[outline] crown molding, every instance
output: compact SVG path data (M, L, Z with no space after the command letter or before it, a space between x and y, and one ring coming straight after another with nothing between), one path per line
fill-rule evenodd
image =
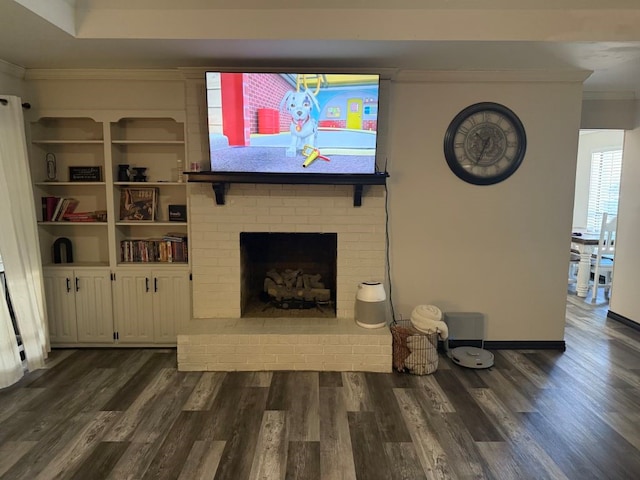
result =
M174 69L159 69L155 70L137 69L26 69L25 80L116 80L139 81L182 81L183 78L179 71Z
M337 74L341 73L346 74L379 74L381 80L388 80L393 78L397 72L397 69L387 68L331 68L319 66L309 68L308 66L303 68L294 66L290 67L218 67L213 66L209 67L188 67L178 68L185 79L193 80L204 79L204 75L206 71L225 72L230 72L281 73L293 72L302 73L316 73Z
M0 60L0 73L1 73L20 79L25 79L25 68L15 65L6 61Z
M142 69L25 69L4 62L0 64L0 72L7 68L17 76L26 80L102 80L155 81L176 81L202 79L206 71L243 72L288 72L313 73L319 71L326 73L378 73L382 80L390 80L400 83L443 83L456 82L461 83L498 82L583 82L593 72L586 70L508 70L486 71L453 71L401 70L390 68L354 68L350 69L317 67L311 68L290 67L286 68L252 67L248 68L214 67L184 67L173 69L146 70Z
M471 71L445 71L436 70L432 71L422 70L400 70L393 81L400 83L467 83L524 82L542 83L563 82L571 83L576 82L583 82L591 75L592 71L586 70L519 70Z

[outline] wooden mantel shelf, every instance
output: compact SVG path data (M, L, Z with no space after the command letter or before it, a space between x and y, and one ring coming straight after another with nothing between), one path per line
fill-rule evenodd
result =
M354 185L354 207L361 206L362 202L363 186L368 185L385 185L389 175L386 171L369 174L314 174L292 173L259 173L237 172L220 172L205 171L201 172L184 172L188 177L188 182L201 183L211 183L216 199L216 204L225 205L225 193L228 185L236 183L279 184L335 185Z

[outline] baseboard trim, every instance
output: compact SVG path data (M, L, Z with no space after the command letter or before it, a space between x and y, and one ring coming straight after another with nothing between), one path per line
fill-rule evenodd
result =
M566 351L566 342L564 341L484 341L484 343L477 341L458 341L461 344L480 347L482 345L484 349L493 350L499 350L503 349L516 350L527 350L534 349L555 350ZM450 348L454 348L458 345L454 342L450 342Z
M622 315L616 313L610 310L608 310L607 314L607 318L614 320L636 330L640 331L640 324Z
M516 350L533 349L555 350L566 351L566 343L563 339L562 341L486 341L484 344L486 349L512 349Z

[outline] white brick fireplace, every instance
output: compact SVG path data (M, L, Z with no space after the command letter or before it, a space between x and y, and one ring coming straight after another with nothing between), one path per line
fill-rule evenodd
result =
M354 321L355 296L358 284L364 281L384 281L386 260L385 209L384 186L365 187L362 207L353 207L353 186L232 184L226 194L225 205L217 205L210 184L190 184L191 244L193 283L193 320L183 334L179 335L178 358L180 370L270 370L277 369L391 371L391 339L388 329L369 330L357 326ZM240 232L323 233L337 233L336 319L261 318L241 319Z
M370 280L385 281L385 227L384 188L380 186L367 186L362 207L353 207L353 187L326 185L277 185L233 184L227 193L225 205L216 205L210 184L192 185L190 195L192 272L193 276L193 318L240 318L240 232L319 233L337 233L336 317L343 319L353 318L356 289L359 283Z
M261 370L391 371L391 336L388 328L368 329L358 327L354 320L355 297L358 284L364 281L385 281L386 267L385 186L364 186L362 206L354 207L353 186L304 185L230 184L223 205L217 205L211 184L193 182L189 187L189 202L193 303L193 320L178 334L178 366L180 370L212 371ZM241 318L241 281L240 232L333 233L337 235L336 279L336 318ZM206 118L204 72L186 70L185 74L187 99L187 135L190 163L200 158L203 171L209 169Z

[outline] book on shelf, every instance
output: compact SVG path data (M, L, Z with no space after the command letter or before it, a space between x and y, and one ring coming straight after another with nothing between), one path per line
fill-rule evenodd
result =
M169 232L163 236L163 240L176 241L182 241L186 242L187 240L187 234L182 232Z
M66 198L64 202L59 215L56 221L62 221L65 219L65 215L74 213L74 212L78 205L79 201L73 198Z
M121 262L144 263L188 263L188 251L186 234L179 240L166 239L168 237L147 239L128 239L120 241L121 257Z
M159 193L157 188L146 187L144 188L122 188L120 198L120 220L129 221L153 221L157 219L158 199Z
M73 198L62 198L50 196L48 197L42 197L43 221L48 222L63 221L66 214L72 214L75 210L79 202Z
M96 212L74 212L72 213L65 213L63 219L70 222L97 222L98 220Z
M60 198L53 196L46 196L42 198L42 221L45 222L51 221L52 218L57 205Z

